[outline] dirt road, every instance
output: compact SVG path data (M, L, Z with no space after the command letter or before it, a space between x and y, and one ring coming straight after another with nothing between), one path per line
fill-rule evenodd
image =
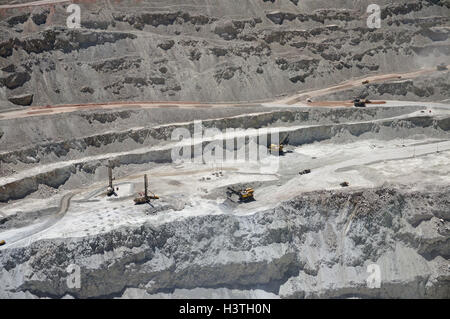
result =
M133 108L207 108L227 106L228 107L239 107L254 106L258 103L263 103L267 106L273 105L274 106L289 105L294 106L298 103L304 104L308 98L316 98L323 95L361 86L366 85L366 83L381 82L397 79L409 79L436 72L443 72L435 70L437 68L429 68L418 70L413 72L378 75L343 82L339 84L325 88L316 90L302 92L285 98L271 101L252 101L243 103L239 102L217 102L211 103L191 101L144 101L140 102L132 101L121 101L101 103L72 104L56 105L36 106L24 109L6 112L0 114L0 120L33 116L39 116L51 114L67 113L87 109L96 109ZM353 106L349 101L325 101L318 103L312 103L307 105L314 106Z
M323 95L337 92L341 91L366 85L367 84L377 82L382 82L394 80L405 79L411 79L420 76L430 74L436 72L443 72L438 70L435 68L428 68L406 73L396 73L380 75L371 76L360 79L357 79L343 82L337 85L317 90L302 92L298 94L274 101L273 104L283 104L292 105L302 101L305 101L309 98L315 98ZM450 64L446 67L450 68Z
M28 227L22 228L17 231L17 229L12 229L11 231L7 231L2 234L2 239L6 240L6 245L3 247L10 247L14 244L16 244L25 240L32 240L32 236L36 235L48 229L62 219L67 212L70 205L71 199L79 192L74 192L67 194L62 197L59 205L58 212L50 217L45 222Z
M22 8L38 6L55 5L57 4L74 2L76 1L66 0L45 0L41 1L35 1L23 3L0 5L0 10Z

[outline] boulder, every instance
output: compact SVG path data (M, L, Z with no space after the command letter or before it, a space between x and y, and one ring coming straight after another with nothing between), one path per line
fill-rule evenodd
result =
M31 18L36 25L41 25L46 23L47 22L47 18L51 10L47 9L38 8L31 16Z
M28 106L32 104L33 100L33 94L21 94L23 95L18 95L8 98L9 101L14 104L24 106Z
M86 86L82 88L81 88L80 92L85 93L93 94L96 91L93 88Z
M170 40L168 40L158 44L158 47L164 50L168 50L172 48L174 46L175 42L176 41Z

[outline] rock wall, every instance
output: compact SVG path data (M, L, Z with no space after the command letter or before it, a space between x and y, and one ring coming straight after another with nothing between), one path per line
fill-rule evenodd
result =
M57 297L70 296L82 298L120 296L129 288L137 288L151 294L161 292L169 293L178 288L208 288L263 289L287 298L362 297L405 298L448 298L450 294L450 271L447 262L450 253L448 221L449 216L450 189L415 192L386 187L370 190L308 193L283 203L274 209L248 216L224 215L213 215L194 217L162 224L158 226L147 224L137 227L122 228L99 236L38 241L25 248L0 250L0 297ZM368 265L376 263L381 268L381 288L369 288L366 282ZM81 268L81 289L67 288L68 273L66 269L71 263Z
M448 25L450 9L447 1L377 1L382 7L382 28L370 30L366 24L367 16L366 9L371 2L326 1L256 0L243 2L238 0L201 2L195 0L145 1L115 1L81 2L81 29L68 29L66 25L68 3L50 6L3 10L0 20L0 110L36 105L126 100L164 100L237 101L270 99L282 93L290 93L304 89L321 87L371 73L398 72L412 70L446 61L449 55ZM28 96L26 101L19 97Z

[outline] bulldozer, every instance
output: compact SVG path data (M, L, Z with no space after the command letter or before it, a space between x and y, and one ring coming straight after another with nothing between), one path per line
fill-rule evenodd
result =
M139 196L134 199L134 201L135 205L146 204L147 204L151 205L150 201L152 200L159 199L159 196L158 196L151 192L150 191L151 195L148 195L148 183L147 174L144 174L144 193L139 193Z
M270 144L269 148L269 152L274 155L284 155L285 151L284 150L284 143L288 141L289 134L286 134L279 144Z
M110 163L108 166L108 174L109 184L106 193L107 196L110 197L113 195L117 197L118 196L114 189L113 182L112 170L112 166Z
M232 189L231 187L228 187L228 196L230 196L233 194L235 194L239 196L239 201L241 202L245 202L254 201L254 189L252 188L247 188L239 190Z

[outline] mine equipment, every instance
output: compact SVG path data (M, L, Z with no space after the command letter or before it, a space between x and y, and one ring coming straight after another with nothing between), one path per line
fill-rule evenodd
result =
M144 204L148 203L148 204L152 205L150 203L151 200L159 199L159 196L158 196L151 192L150 191L151 195L148 195L148 183L147 174L144 174L144 193L139 193L139 197L137 197L134 199L135 205Z
M254 197L254 189L252 188L248 188L237 190L234 189L230 187L228 187L228 196L231 196L231 194L235 194L239 196L239 201L242 202L247 202L255 200Z
M343 182L339 185L342 187L348 187L349 185L350 184L346 181Z
M107 194L108 197L113 196L111 195L118 196L114 189L113 182L112 184L113 179L112 172L112 167L111 163L109 163L108 168L108 175L109 183L106 194Z
M284 143L287 142L289 135L290 134L286 134L284 138L281 140L279 144L270 144L269 149L270 153L276 155L282 155L285 153L284 150Z
M303 175L311 173L311 170L310 169L306 169L298 173L301 175Z
M0 246L2 246L6 244L5 240L0 240Z
M362 84L368 84L371 82L369 80L366 80L362 81Z
M364 99L355 98L353 101L355 107L366 107L366 103L368 103L368 100Z
M436 69L439 71L444 71L448 70L447 65L446 65L443 63L442 63L438 65L437 64Z

